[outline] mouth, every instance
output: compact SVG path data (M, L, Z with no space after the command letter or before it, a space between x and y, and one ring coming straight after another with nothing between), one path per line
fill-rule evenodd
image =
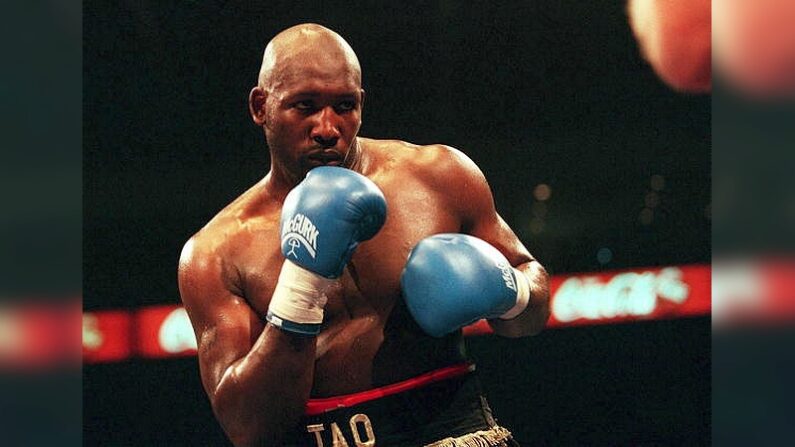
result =
M327 150L310 154L307 158L311 165L318 166L339 166L343 163L343 159L342 155L335 151L329 151Z

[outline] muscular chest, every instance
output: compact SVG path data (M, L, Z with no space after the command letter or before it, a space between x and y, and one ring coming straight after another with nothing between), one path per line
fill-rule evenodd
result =
M328 297L327 312L329 316L355 313L365 307L380 311L388 311L400 293L399 281L401 272L412 247L423 238L433 234L459 231L460 224L457 218L450 212L440 196L418 185L412 185L410 181L397 182L391 179L377 181L387 200L387 219L384 226L374 238L360 244L346 268L341 279L341 287ZM254 230L242 256L241 273L247 300L264 317L284 259L281 252L277 217Z

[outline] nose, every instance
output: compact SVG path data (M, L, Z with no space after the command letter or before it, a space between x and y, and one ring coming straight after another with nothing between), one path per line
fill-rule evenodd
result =
M323 147L327 148L335 146L341 135L338 125L338 121L339 117L336 112L332 107L326 107L316 114L317 120L314 124L310 136L314 141Z

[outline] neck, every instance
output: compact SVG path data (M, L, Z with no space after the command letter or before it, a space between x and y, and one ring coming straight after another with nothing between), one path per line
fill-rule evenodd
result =
M272 168L265 177L263 181L264 190L267 196L269 196L278 202L283 202L289 192L298 182L285 178L281 170Z
M346 168L354 171L358 173L363 174L363 160L364 156L361 145L360 138L356 137L350 149L347 153L343 161L342 166Z

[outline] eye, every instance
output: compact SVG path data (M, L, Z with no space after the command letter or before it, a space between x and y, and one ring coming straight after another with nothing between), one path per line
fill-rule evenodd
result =
M350 111L354 109L355 109L356 105L355 101L349 100L345 100L347 101L342 101L337 104L336 108L338 112L343 112Z
M306 112L314 110L315 107L312 101L307 100L303 100L295 103L294 103L293 107L301 111Z

